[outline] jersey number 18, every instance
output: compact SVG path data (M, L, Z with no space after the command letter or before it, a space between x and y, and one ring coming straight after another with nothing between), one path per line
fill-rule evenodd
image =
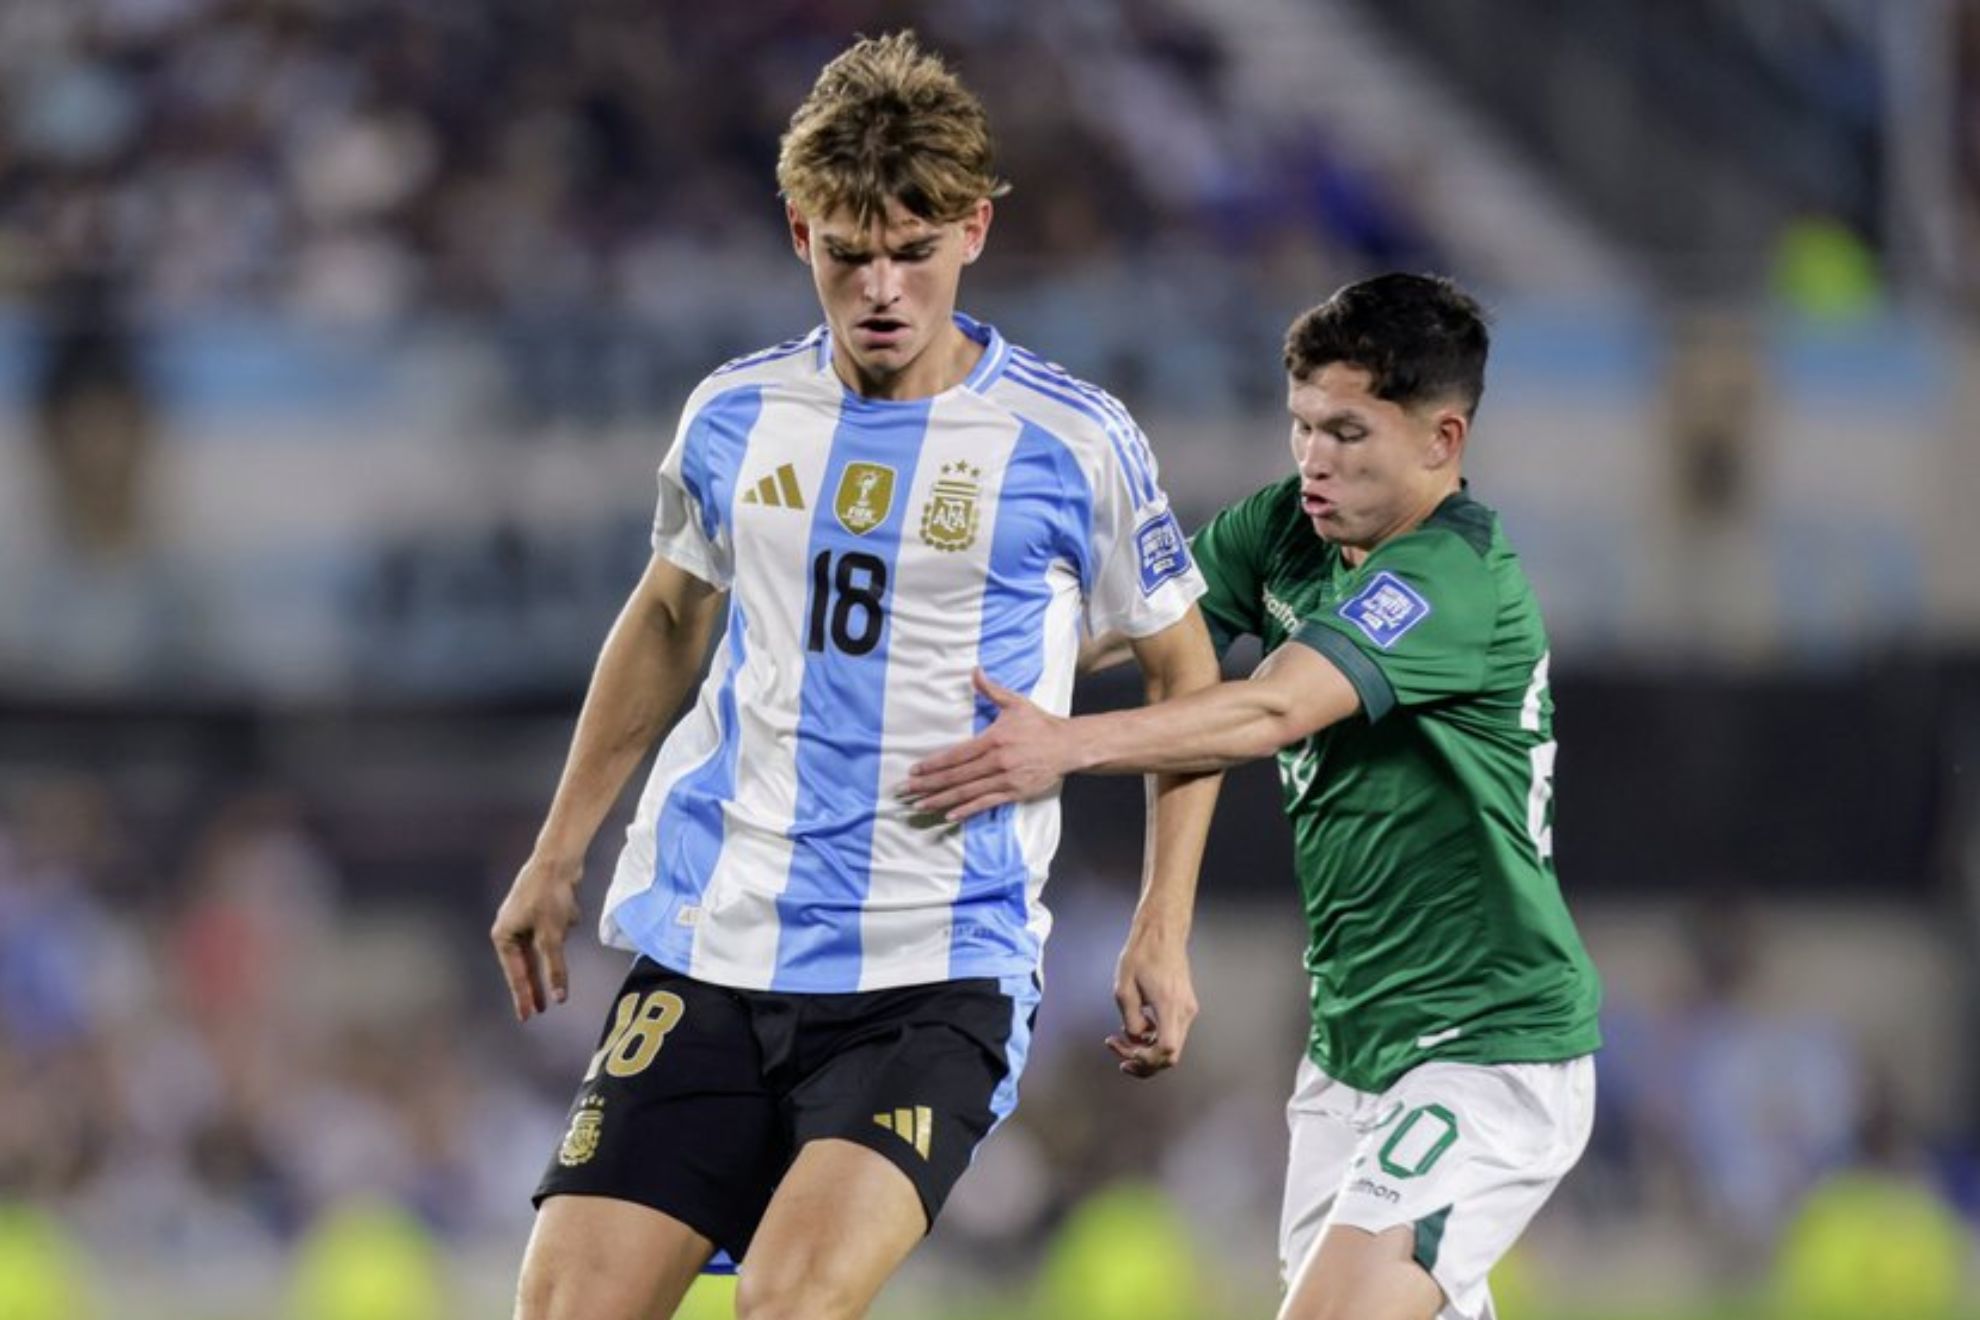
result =
M828 636L833 647L848 655L866 655L878 644L884 625L884 594L888 583L886 562L868 552L852 551L839 556L834 570L832 551L821 551L812 562L811 601L807 649L814 652L825 651Z

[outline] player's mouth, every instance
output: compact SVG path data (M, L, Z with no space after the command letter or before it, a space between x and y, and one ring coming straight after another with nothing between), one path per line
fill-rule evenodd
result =
M895 317L867 317L857 322L854 327L858 338L863 345L873 348L896 346L905 340L909 330L908 323Z
M1308 517L1324 517L1334 512L1337 506L1333 500L1314 492L1303 491L1301 495L1301 508Z

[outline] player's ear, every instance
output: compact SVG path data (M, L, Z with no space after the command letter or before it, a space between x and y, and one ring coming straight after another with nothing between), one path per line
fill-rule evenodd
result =
M1447 407L1438 409L1433 418L1433 429L1430 447L1425 459L1430 467L1439 468L1457 463L1461 460L1469 432L1469 420L1461 408Z
M993 202L987 197L978 200L973 209L962 218L963 264L972 264L981 254L986 243L994 212Z
M793 203L786 201L786 218L794 250L799 259L807 265L811 265L810 243L811 227L809 222Z

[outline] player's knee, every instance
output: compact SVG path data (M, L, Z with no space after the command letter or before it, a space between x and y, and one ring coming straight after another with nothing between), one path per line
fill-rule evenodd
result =
M797 1262L770 1263L750 1261L738 1277L735 1311L738 1320L853 1320L864 1312L864 1299L856 1295L848 1279L838 1278L830 1268L811 1269Z
M576 1266L571 1260L540 1250L527 1252L518 1285L514 1320L597 1320L629 1313L616 1297L616 1289L606 1286L610 1276L605 1271L591 1271Z
M518 1283L515 1320L566 1320L579 1314L577 1307L580 1300L563 1281L556 1270L548 1267L534 1256L527 1257Z

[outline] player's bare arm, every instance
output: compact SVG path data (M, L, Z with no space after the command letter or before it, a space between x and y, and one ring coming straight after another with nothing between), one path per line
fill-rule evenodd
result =
M1132 641L1126 634L1118 631L1110 631L1086 639L1081 645L1075 671L1082 676L1123 664L1136 657Z
M1071 773L1183 773L1215 771L1263 757L1356 713L1361 699L1335 664L1304 644L1291 641L1272 652L1249 678L1225 682L1163 704L1072 718L1055 717L978 673L977 686L1000 707L999 719L980 736L918 763L911 771L906 790L924 808L961 820L1003 803L1030 799Z
M532 851L498 911L490 935L520 1022L565 999L568 989L563 943L578 914L577 895L585 852L626 781L684 701L697 674L722 597L713 587L655 554L604 642L552 804Z
M1141 895L1116 971L1115 996L1123 1027L1107 1040L1125 1074L1148 1078L1178 1063L1198 1008L1186 953L1198 873L1221 779L1217 774L1159 774L1148 778L1148 821ZM1214 687L1220 676L1215 653L1200 613L1192 608L1178 623L1128 644L1143 672L1146 697L1151 706Z

